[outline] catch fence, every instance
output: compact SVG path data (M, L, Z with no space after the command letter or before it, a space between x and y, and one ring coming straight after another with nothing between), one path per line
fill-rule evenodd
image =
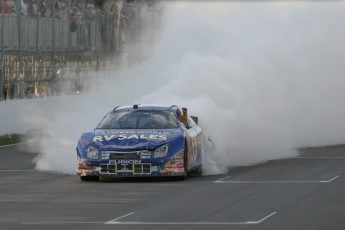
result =
M54 95L78 91L82 82L80 73L86 70L98 70L111 67L115 59L128 49L129 44L135 44L140 40L142 31L146 30L149 24L153 27L154 16L158 14L154 4L146 4L147 1L133 1L115 0L116 12L109 9L96 10L92 18L75 15L64 19L53 16L48 18L39 15L33 16L23 16L17 13L13 14L7 14L0 12L0 87L0 100L9 99L17 99L38 96ZM146 17L149 13L153 17ZM151 3L157 1L151 0Z

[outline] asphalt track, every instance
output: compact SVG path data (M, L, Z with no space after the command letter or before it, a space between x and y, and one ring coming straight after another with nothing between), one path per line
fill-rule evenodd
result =
M20 151L16 146L0 147L0 230L15 229L84 229L198 229L242 229L277 230L286 229L341 230L345 229L345 145L331 147L304 149L299 157L272 161L255 166L234 168L226 175L189 178L185 181L142 179L119 180L103 182L81 182L77 176L65 175L35 171L32 161L36 154Z

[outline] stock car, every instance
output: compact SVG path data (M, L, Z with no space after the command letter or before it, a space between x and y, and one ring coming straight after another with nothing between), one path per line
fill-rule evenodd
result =
M170 106L164 105L135 105L116 107L111 111L107 113L94 130L82 134L79 140L76 148L78 165L76 171L82 181L93 181L108 177L176 177L181 179L185 179L188 173L193 172L200 175L202 170L201 147L203 139L203 131L198 125L198 117L188 116L187 123L182 123L180 120L182 114L180 108L174 105Z

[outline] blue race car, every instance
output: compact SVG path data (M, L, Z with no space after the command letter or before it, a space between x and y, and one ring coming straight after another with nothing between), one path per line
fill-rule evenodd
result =
M83 181L89 181L107 177L134 177L151 176L178 177L182 179L186 178L188 172L196 172L200 174L202 166L201 153L201 146L203 138L203 131L197 124L197 117L188 117L187 122L181 122L182 112L176 105L169 106L155 105L134 105L130 106L117 107L105 115L94 131L87 132L82 134L79 140L76 148L78 161L77 173Z

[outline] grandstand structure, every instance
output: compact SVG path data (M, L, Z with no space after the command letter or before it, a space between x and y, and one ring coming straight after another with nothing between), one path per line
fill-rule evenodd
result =
M0 0L0 100L30 98L75 93L84 90L84 82L92 78L87 74L91 71L97 71L113 67L122 54L128 51L128 47L141 42L141 35L149 26L153 27L154 19L159 13L157 7L159 0L46 0L33 0L26 4L24 0L13 1L9 0ZM136 55L141 54L137 51Z

